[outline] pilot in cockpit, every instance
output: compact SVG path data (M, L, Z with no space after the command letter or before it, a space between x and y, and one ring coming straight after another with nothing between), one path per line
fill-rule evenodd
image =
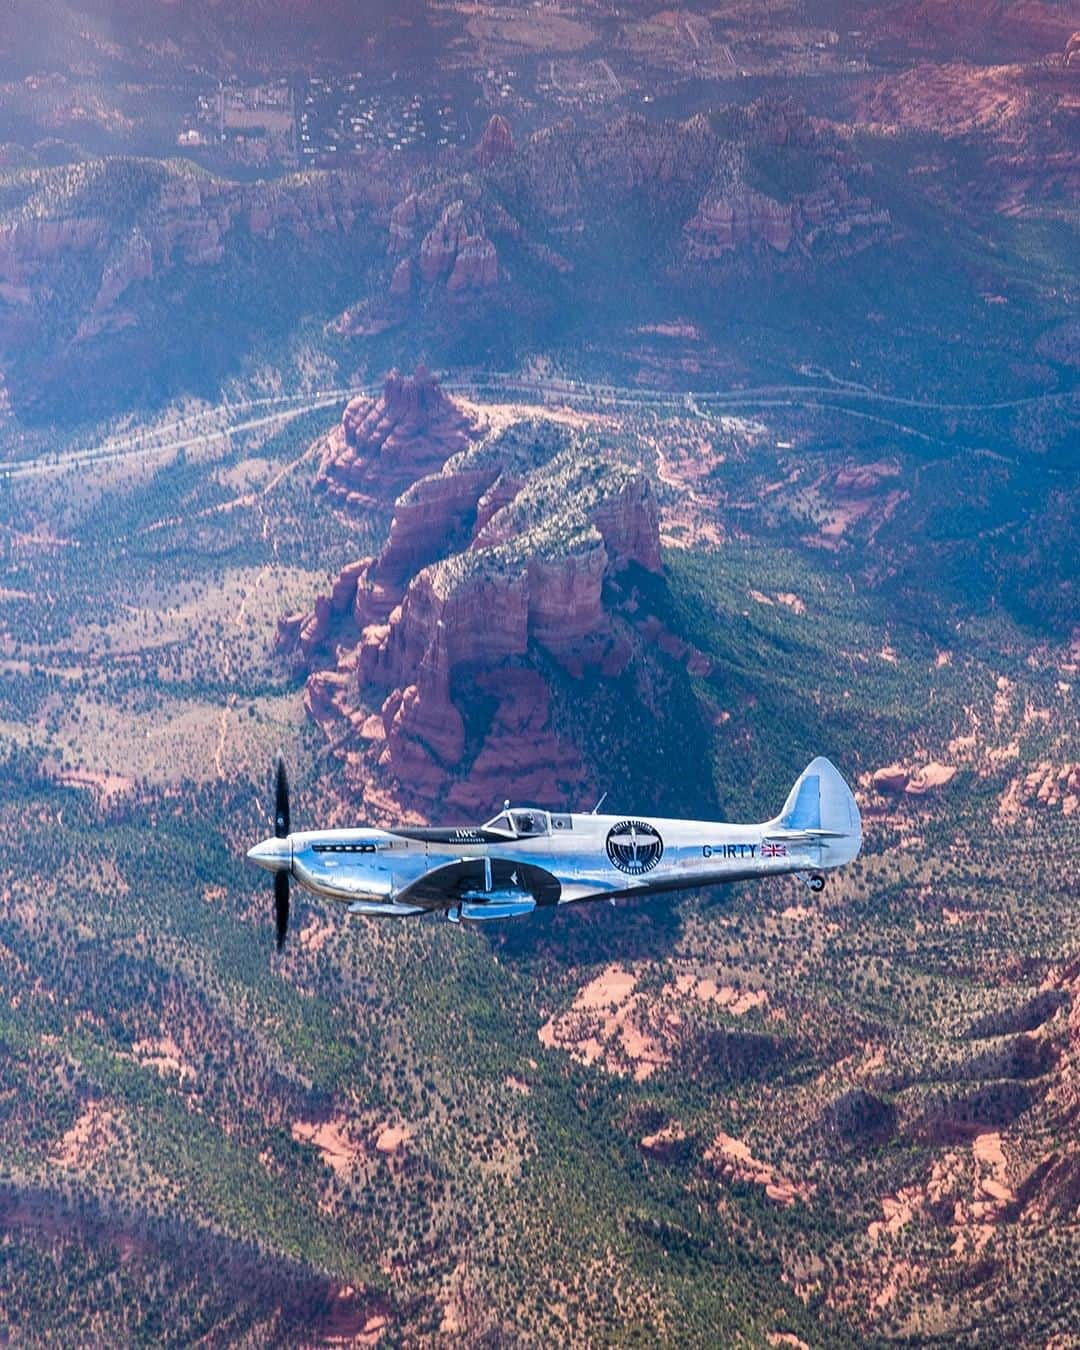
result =
M503 812L486 824L485 828L521 838L543 836L549 833L547 813L535 810L511 810L504 808Z

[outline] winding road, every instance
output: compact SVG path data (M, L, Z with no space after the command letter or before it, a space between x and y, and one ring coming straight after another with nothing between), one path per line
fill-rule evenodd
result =
M827 411L887 426L899 433L933 443L935 436L886 415L889 410L945 415L978 414L1061 404L1078 399L1074 390L986 402L938 402L879 392L815 368L811 372L818 382L764 385L751 388L680 391L647 389L558 378L529 379L509 374L492 374L470 379L445 377L442 387L449 393L480 401L515 400L593 409L616 408L678 412L703 419L726 413L762 411L773 408L800 408ZM375 387L339 388L224 403L138 431L110 437L98 443L7 462L0 470L0 482L41 477L133 459L147 459L195 449L247 432L281 425L319 410L338 406L357 395L377 392Z

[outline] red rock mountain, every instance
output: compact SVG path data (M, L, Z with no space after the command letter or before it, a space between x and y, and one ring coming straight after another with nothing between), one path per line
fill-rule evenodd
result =
M858 167L845 144L788 100L769 98L732 112L731 126L719 131L706 116L658 122L631 113L601 127L580 127L569 119L538 131L518 146L506 118L493 116L485 129L470 173L431 172L411 183L388 217L388 253L395 261L388 292L398 299L411 293L418 275L421 287L467 297L483 296L514 276L503 269L499 254L503 239L525 242L530 257L561 272L573 269L560 250L576 237L604 239L608 216L684 198L696 203L683 220L669 263L699 266L739 254L804 254L823 249L845 254L881 237L890 216L857 189ZM798 165L795 177L807 186L794 194L751 185L759 164L780 152ZM551 248L553 231L559 234L559 249Z
M285 229L303 242L321 234L347 234L360 213L385 204L386 188L374 175L355 172L317 174L276 182L237 183L218 179L186 165L119 160L38 170L25 174L18 188L26 200L0 221L0 281L5 299L30 314L42 293L47 300L49 271L65 256L75 257L91 279L98 277L96 292L76 337L82 342L109 328L123 327L134 320L118 305L133 282L157 278L176 266L215 267L225 258L227 237L238 227L260 237ZM121 197L132 204L130 225L118 231L108 203Z
M614 675L631 659L631 644L605 600L605 584L632 564L651 572L660 571L658 513L650 481L639 467L545 419L531 419L480 437L430 377L422 372L409 381L392 375L382 399L348 409L334 443L350 452L346 464L333 457L320 473L322 482L384 487L411 465L415 481L395 500L393 521L379 556L350 564L311 613L290 616L279 623L279 648L308 673L306 706L366 784L377 779L400 802L426 810L437 801L466 812L483 811L511 785L524 796L556 801L585 781L585 766L550 725L550 687L530 654L540 649L573 679L590 667ZM434 472L421 472L446 447L461 443ZM492 709L477 733L475 704ZM394 462L389 476L380 464L390 444ZM392 415L407 405L409 418Z
M449 183L445 190L425 193L422 200L412 192L396 205L390 214L388 249L389 255L410 254L396 264L390 288L392 294L403 295L411 289L414 270L427 288L442 286L451 294L489 289L498 283L499 266L496 248L485 232L483 214L462 196L445 201L446 191L453 191L457 184ZM421 223L426 227L421 236L417 233Z
M430 284L444 279L450 292L466 289L480 289L495 285L498 279L498 262L494 244L485 236L479 216L466 210L463 201L457 200L448 205L421 243L419 254L419 268L422 279Z

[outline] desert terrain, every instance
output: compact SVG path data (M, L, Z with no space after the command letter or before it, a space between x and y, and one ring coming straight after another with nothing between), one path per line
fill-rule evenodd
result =
M607 5L420 4L375 24L345 5L79 3L11 9L0 21L0 811L8 846L0 896L0 1339L15 1343L682 1345L1074 1344L1080 1259L1078 827L1080 816L1077 221L1080 10L1068 3ZM865 823L863 855L816 896L794 879L488 925L370 924L298 896L289 945L273 953L271 896L243 855L268 829L273 754L290 762L295 823L477 822L511 798L571 808L756 820L773 815L803 764L826 752L853 783Z

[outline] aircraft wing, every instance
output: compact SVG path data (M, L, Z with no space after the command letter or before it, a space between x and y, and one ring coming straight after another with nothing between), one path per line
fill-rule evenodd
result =
M504 896L508 892L520 892L523 897L532 896L538 906L558 903L562 888L558 878L544 868L511 860L492 858L472 858L441 865L431 870L394 896L396 905L412 905L431 910L441 909L460 902L464 897L481 904L486 893L497 892Z

